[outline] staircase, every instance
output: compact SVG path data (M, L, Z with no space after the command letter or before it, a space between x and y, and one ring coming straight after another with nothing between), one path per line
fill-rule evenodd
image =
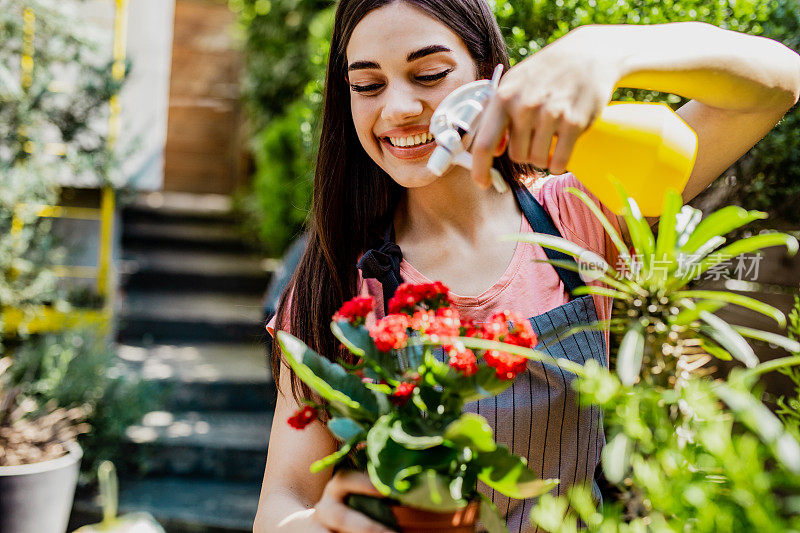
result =
M127 429L124 446L130 457L144 457L142 475L124 474L120 480L120 512L149 511L168 531L227 532L251 531L264 470L275 392L265 352L265 336L262 297L275 265L245 244L239 237L227 196L149 193L122 211L122 268L117 337L120 368L151 383L163 403L138 423ZM100 519L99 509L90 497L76 499L71 528Z

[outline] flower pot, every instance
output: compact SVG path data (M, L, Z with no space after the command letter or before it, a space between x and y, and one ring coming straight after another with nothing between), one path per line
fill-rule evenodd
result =
M67 454L56 459L31 464L15 466L0 466L0 533L29 533L38 532L61 533L66 531L77 481L82 450L77 444L72 444Z
M392 505L391 510L397 522L397 530L403 533L435 533L439 532L458 533L474 533L479 514L480 501L473 501L464 508L448 512L434 512L401 505Z

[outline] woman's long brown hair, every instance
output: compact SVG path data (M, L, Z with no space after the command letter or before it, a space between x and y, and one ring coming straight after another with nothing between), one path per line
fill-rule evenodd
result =
M369 236L383 229L393 218L394 211L404 190L369 157L357 137L350 109L350 91L346 81L346 48L355 26L370 11L397 1L406 2L446 25L462 39L476 64L480 78L489 78L498 62L509 68L508 54L496 20L485 0L340 0L336 11L325 84L319 149L315 172L312 208L307 225L309 236L307 247L298 266L280 299L276 319L276 330L287 324L288 330L315 351L332 360L352 361L351 355L336 340L329 328L331 317L343 303L357 294L358 274L356 264L359 257L367 248ZM532 166L513 163L505 153L494 162L506 181L533 174ZM292 371L292 394L297 401L314 396ZM271 356L274 379L277 384L282 369L279 342L274 342Z

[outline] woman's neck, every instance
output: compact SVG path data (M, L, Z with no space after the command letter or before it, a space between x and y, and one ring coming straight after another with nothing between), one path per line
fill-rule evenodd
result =
M452 170L429 185L407 189L396 212L394 221L398 241L408 238L414 240L455 233L467 241L480 239L480 230L489 221L497 219L499 215L511 215L518 212L512 192L501 194L491 188L484 191L476 186L468 170L457 167Z

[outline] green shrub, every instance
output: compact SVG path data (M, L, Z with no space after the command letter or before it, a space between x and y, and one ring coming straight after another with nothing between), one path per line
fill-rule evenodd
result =
M93 478L102 459L129 465L132 461L126 449L119 444L124 441L126 428L135 423L147 412L155 408L158 401L150 385L120 371L115 365L116 356L112 346L98 339L89 331L52 334L29 338L14 351L14 361L10 371L12 385L20 386L24 395L34 400L41 409L47 405L69 409L80 406L84 411L91 430L77 438L85 453L80 467L86 477Z

